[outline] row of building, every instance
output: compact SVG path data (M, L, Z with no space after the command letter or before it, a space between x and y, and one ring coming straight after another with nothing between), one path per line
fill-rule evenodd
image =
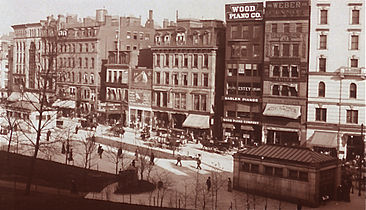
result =
M158 29L154 24L152 11L143 27L140 18L110 16L105 9L97 10L95 18L85 18L81 22L74 16L51 17L36 23L13 25L15 35L11 51L9 83L12 91L38 91L40 72L51 71L47 77L50 99L74 112L78 115L98 116L104 119L119 119L127 124L160 128L190 129L197 138L211 135L220 140L225 139L239 146L259 144L301 145L310 144L317 150L330 153L341 158L353 158L361 144L361 124L366 123L365 21L365 2L361 0L333 1L328 0L272 1L226 5L226 23L219 20L197 20L177 18L175 22L164 21L164 27Z

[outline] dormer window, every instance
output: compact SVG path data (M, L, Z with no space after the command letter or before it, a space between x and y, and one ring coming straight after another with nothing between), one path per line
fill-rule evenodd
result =
M160 45L161 43L161 37L158 35L156 35L155 38L155 43L156 45Z
M185 43L185 33L177 33L176 40L177 44L179 44L180 45Z
M164 36L164 42L165 44L169 44L170 42L170 35L168 34Z

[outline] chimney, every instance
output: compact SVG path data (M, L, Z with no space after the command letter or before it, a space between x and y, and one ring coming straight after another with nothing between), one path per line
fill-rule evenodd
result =
M163 22L163 28L167 28L169 25L169 20L168 19L164 19Z
M149 10L149 20L152 20L153 18L153 10Z
M178 22L178 10L176 10L176 22Z

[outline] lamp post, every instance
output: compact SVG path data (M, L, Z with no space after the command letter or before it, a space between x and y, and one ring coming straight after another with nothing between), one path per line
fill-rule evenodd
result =
M362 183L361 185L362 179L362 164L364 157L364 148L365 150L364 142L363 129L364 125L362 123L361 125L361 151L359 157L360 155L359 162L359 189L358 196L361 196L361 189Z

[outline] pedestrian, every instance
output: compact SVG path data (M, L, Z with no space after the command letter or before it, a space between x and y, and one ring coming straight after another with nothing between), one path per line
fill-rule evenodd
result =
M200 165L201 165L201 156L199 153L197 160L197 165L196 169L202 169Z
M302 208L301 202L299 200L297 203L297 210L301 210Z
M132 165L134 167L136 167L135 160L132 160L131 166Z
M180 166L182 166L181 157L179 154L177 157L177 161L176 166L177 166L179 162Z
M138 160L138 149L136 149L135 152L135 159Z
M232 185L231 178L228 178L228 192L232 192Z
M78 124L75 128L75 134L77 134L79 129L79 128Z
M150 164L153 165L154 165L154 159L155 157L153 152L151 152L150 160Z
M211 188L211 178L210 175L206 181L207 189L208 193L209 192Z

